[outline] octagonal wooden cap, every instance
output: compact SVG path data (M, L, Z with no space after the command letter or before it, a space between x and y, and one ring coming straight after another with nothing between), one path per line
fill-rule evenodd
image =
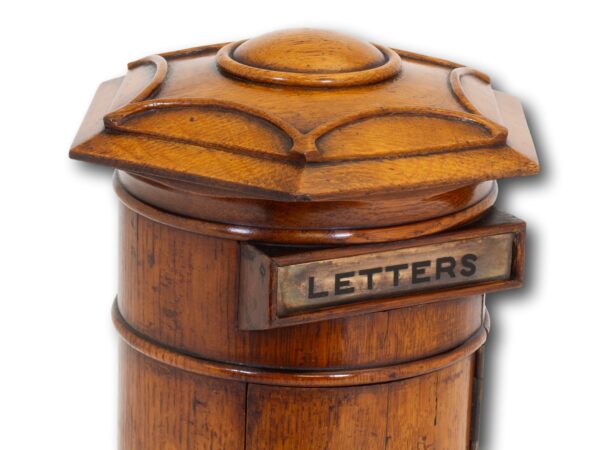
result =
M404 191L446 186L459 186L486 180L537 173L538 161L522 110L516 99L493 90L486 74L446 61L379 46L340 33L308 29L278 31L245 41L201 47L152 56L130 63L128 75L102 84L69 153L73 158L106 164L145 176L157 176L274 200L300 200L353 199L371 195L399 195Z

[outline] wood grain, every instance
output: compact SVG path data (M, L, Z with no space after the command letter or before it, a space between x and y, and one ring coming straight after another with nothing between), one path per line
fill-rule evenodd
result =
M389 386L383 384L371 386L349 388L323 389L274 388L267 386L249 385L248 397L247 450L286 450L327 448L332 450L337 449L383 449L385 445L386 424L388 411L386 398ZM280 414L285 410L287 414Z
M483 318L481 294L436 304L430 304L280 329L257 332L241 331L238 325L239 242L204 236L175 229L149 220L122 206L121 211L121 276L118 300L120 311L127 322L140 333L177 350L209 359L264 367L345 368L390 364L426 357L458 346L481 327Z
M82 127L70 154L74 158L101 163L141 174L197 183L210 187L224 187L242 196L252 191L270 199L292 201L345 199L354 200L376 193L393 197L410 190L462 185L506 177L538 173L539 166L523 116L498 100L486 74L433 58L401 52L328 31L312 30L287 30L240 42L156 55L130 64L130 70L114 93L104 89L97 95L118 97L111 107L95 108ZM155 72L147 73L149 63L157 66ZM104 119L104 128L98 131L97 122ZM108 102L99 97L94 102L104 105Z
M489 328L484 292L520 285L524 275L524 223L514 218L492 219L498 178L536 174L540 165L519 101L492 88L489 76L452 62L373 44L344 34L299 28L238 42L203 46L151 56L129 63L127 75L101 84L71 149L70 157L116 167L114 185L120 199L119 288L112 316L121 336L119 449L124 450L347 450L461 450L477 448L484 346ZM373 253L383 246L399 249L471 238L484 221L487 234L514 233L509 280L415 294L409 301L389 295L311 311L310 320L295 313L273 328L272 282L266 282L259 263L250 271L243 258L255 257L266 264L302 262ZM241 309L240 303L249 293L255 297Z
M468 423L470 416L470 396L465 394L471 388L474 359L470 358L433 374L400 382L351 388L323 389L276 388L265 386L249 385L248 396L247 449L276 450L319 449L341 450L350 448L363 449L400 450L423 449L465 450L468 443Z
M370 227L384 227L406 225L428 219L445 217L449 223L455 214L471 209L494 193L494 182L490 181L462 186L457 186L453 189L429 189L407 193L396 198L383 197L374 195L351 201L288 202L246 196L231 197L231 191L164 179L148 178L118 170L116 177L120 187L137 200L175 214L202 220L256 228L292 230L317 230L362 229Z
M147 203L142 202L127 192L121 183L117 172L114 179L115 190L122 202L137 213L154 221L182 230L211 236L248 241L270 242L278 244L307 245L356 244L386 242L421 237L444 231L470 222L483 215L495 202L498 190L495 182L487 186L491 188L478 202L450 214L419 221L383 227L335 228L302 228L302 223L307 217L301 209L291 217L298 218L299 228L275 228L195 219L191 219L183 215L168 213ZM355 211L351 209L342 213L342 217L351 215ZM369 224L366 218L363 225Z
M119 432L120 450L189 450L244 449L245 431L245 421L246 387L245 383L227 382L213 378L198 376L157 362L144 356L122 343L120 347L120 423Z
M414 378L443 369L469 357L485 343L489 330L489 319L486 310L484 323L477 332L459 346L448 351L417 360L382 366L359 368L320 369L316 370L301 368L294 370L290 368L267 368L210 360L185 354L156 343L133 329L126 323L115 304L113 308L113 321L121 337L129 346L145 356L157 361L190 373L226 380L249 382L277 386L312 387L342 387L386 383L392 381Z
M385 450L403 450L414 449L425 450L446 449L467 450L469 443L469 425L471 409L471 395L474 359L470 358L449 368L421 377L390 385L389 401L390 409L394 413L388 424L388 443Z
M253 449L266 450L329 449L334 450L352 448L383 450L435 449L460 450L467 448L472 396L464 394L472 388L474 356L431 374L398 382L341 388L302 388L226 382L181 371L147 358L122 343L121 348L121 405L120 450L142 449L146 450Z

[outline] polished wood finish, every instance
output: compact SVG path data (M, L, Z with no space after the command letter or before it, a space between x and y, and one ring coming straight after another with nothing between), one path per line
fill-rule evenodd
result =
M385 242L426 236L468 223L484 214L494 203L497 197L497 184L494 182L486 186L485 193L479 202L450 214L439 217L435 216L420 221L382 227L369 226L370 218L374 217L376 222L378 215L376 209L372 215L364 216L363 226L359 228L283 228L252 226L210 220L190 219L186 214L189 208L185 208L196 200L192 196L188 202L182 201L182 210L172 214L139 200L128 192L123 185L121 172L117 170L114 180L115 189L121 201L131 209L143 216L158 222L183 230L206 235L235 239L242 241L254 241L298 245L356 244ZM296 218L301 227L308 219L313 209L293 208L291 217ZM337 205L332 208L332 221L343 206ZM350 207L348 212L341 213L341 217L360 212ZM243 205L239 216L243 216L246 209ZM168 207L173 208L177 203L169 203ZM268 212L264 218L270 217ZM404 214L397 213L401 218Z
M113 308L113 321L123 340L138 352L156 360L189 372L228 380L253 382L281 386L328 387L349 386L382 383L416 377L438 370L453 364L472 354L483 345L489 332L489 318L486 310L483 325L470 337L458 347L426 358L382 366L357 368L307 369L299 371L291 371L287 368L279 368L259 367L216 361L188 355L156 343L144 336L127 324L115 304Z
M491 210L498 194L496 179L536 173L540 167L519 101L493 89L486 74L447 61L381 46L329 31L302 29L277 32L245 41L199 47L147 57L129 64L126 76L101 84L71 149L71 158L115 166L114 187L120 199L120 279L112 318L121 337L120 388L120 450L345 450L351 448L375 450L477 449L484 344L490 328L484 292L519 286L523 278L523 222ZM381 248L396 249L505 232L514 234L510 279L450 290L436 289L406 298L393 295L312 311L310 316L272 325L273 307L255 272L247 272L248 248L262 251L257 257L286 262L369 254ZM253 293L261 327L250 329L244 298Z
M348 388L297 389L250 385L248 392L247 448L264 450L283 449L378 449L395 450L436 448L445 449L466 449L469 440L468 427L471 397L468 393L473 375L473 356L433 374L398 382Z
M121 348L121 381L120 432L122 449L173 450L254 449L268 450L329 449L333 450L360 449L466 449L470 438L468 430L472 399L470 390L475 364L473 356L430 374L397 382L340 388L312 388L282 387L251 383L227 382L179 370L146 357L122 343Z
M127 323L142 334L169 347L207 359L265 367L316 369L333 368L354 368L403 362L430 356L456 347L473 335L483 324L483 299L481 294L449 301L387 311L259 332L241 331L238 324L239 295L240 243L234 240L216 238L180 230L152 221L122 206L121 211L121 275L118 297L119 310Z
M391 196L410 190L465 184L511 176L537 173L539 165L519 102L492 89L488 76L452 63L375 46L347 36L342 42L336 33L294 30L227 46L209 46L145 58L129 65L130 71L120 84L112 82L102 87L71 151L71 157L111 165L132 172L219 187L283 201L358 199L376 194ZM330 68L345 61L334 73ZM102 99L113 97L108 106ZM316 86L304 86L314 79ZM232 70L224 58L236 67Z
M163 210L197 219L188 226L245 239L300 244L383 242L410 238L442 231L470 221L492 206L496 195L495 178L536 173L540 168L521 107L516 99L492 89L488 76L451 62L377 46L329 31L291 30L227 45L213 45L148 57L131 63L126 77L102 84L69 153L74 158L111 165L126 171L119 174L119 182L134 198Z
M243 449L245 438L245 421L246 387L245 383L226 381L215 378L196 375L165 364L161 364L144 356L124 342L120 344L120 425L119 432L121 449L167 450L192 449Z
M147 178L118 170L117 181L125 191L137 199L155 206L163 210L205 221L233 224L246 228L283 229L291 234L298 229L315 231L325 229L364 229L367 225L371 227L396 227L426 220L432 217L444 217L446 221L453 221L457 215L469 220L477 216L494 201L496 189L495 182L489 181L461 186L454 189L443 188L419 190L391 198L384 196L371 196L359 199L342 201L296 202L284 202L252 197L247 197L214 188L210 189L192 184L165 179ZM426 233L430 228L422 227Z

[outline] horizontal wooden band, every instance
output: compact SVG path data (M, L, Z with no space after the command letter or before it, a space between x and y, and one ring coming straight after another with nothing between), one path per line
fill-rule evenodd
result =
M113 321L123 340L131 347L142 354L157 361L182 370L200 375L233 381L280 386L311 387L338 387L385 383L414 377L427 374L449 366L472 355L485 343L489 328L489 316L486 308L484 324L475 334L460 346L452 350L432 357L409 362L380 367L348 370L319 370L299 371L271 369L232 364L193 357L173 350L153 342L141 335L128 325L119 311L117 301L114 302L112 313Z
M470 222L492 207L497 197L498 189L495 181L489 193L480 201L469 207L452 214L427 220L394 226L388 226L376 228L330 229L295 229L265 228L214 222L177 215L161 210L141 201L129 193L123 186L116 172L113 181L114 188L122 203L137 213L156 222L176 228L200 234L242 241L254 241L285 244L302 245L322 245L376 243L411 239L436 233Z

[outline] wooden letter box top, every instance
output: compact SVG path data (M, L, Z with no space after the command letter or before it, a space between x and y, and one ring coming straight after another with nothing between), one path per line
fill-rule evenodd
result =
M239 248L239 329L261 330L397 308L518 286L522 282L524 222L493 210L499 178L537 173L538 161L521 106L513 97L493 90L488 75L451 62L389 48L330 31L303 29L275 32L244 41L212 45L155 55L130 63L126 76L102 83L71 149L71 157L116 167L115 186L124 204L136 213L172 227L219 238L247 241Z
M522 110L515 98L492 89L488 75L455 63L373 44L336 32L308 29L296 29L271 33L245 41L217 44L150 56L130 63L126 76L102 83L70 151L71 158L115 166L117 187L136 211L152 209L155 218L168 211L162 219L182 228L236 239L291 244L375 243L413 238L442 231L473 220L492 206L496 197L496 179L537 173L538 161Z

